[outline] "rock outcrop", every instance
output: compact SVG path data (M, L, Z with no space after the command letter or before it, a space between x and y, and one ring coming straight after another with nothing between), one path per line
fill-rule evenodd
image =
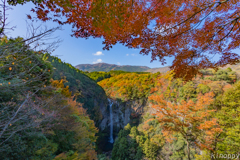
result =
M144 113L144 111L146 111L148 104L149 103L145 100L138 100L123 102L119 102L115 100L110 99L111 103L113 103L112 105L112 109L113 123L114 133L118 132L121 129L133 120L134 117L138 117ZM100 109L103 118L102 119L99 126L99 129L103 131L104 130L109 130L110 126L110 115L109 104L108 107L103 107Z

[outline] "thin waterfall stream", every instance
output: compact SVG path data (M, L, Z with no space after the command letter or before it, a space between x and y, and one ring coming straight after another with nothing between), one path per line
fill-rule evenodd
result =
M110 138L109 142L112 143L114 142L113 137L113 119L112 108L113 102L109 99L108 99L110 107Z

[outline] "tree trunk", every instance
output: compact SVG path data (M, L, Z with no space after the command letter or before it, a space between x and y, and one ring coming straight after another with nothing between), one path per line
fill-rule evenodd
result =
M187 150L188 160L191 160L190 155L190 145L188 141L187 142Z

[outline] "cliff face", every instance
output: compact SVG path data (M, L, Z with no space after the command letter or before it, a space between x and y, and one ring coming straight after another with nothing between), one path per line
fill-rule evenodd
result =
M148 111L148 104L147 100L138 100L123 102L122 103L112 99L110 100L113 104L112 103L113 125L113 130L115 137L119 130L121 129L129 123L139 123L137 122L141 114L142 115L147 109ZM99 126L99 130L107 132L109 130L111 122L110 117L110 113L109 109L110 109L109 105L106 107L104 107L100 108L102 116L102 119Z
M113 147L113 143L118 134L120 130L126 126L129 122L131 125L138 125L142 114L147 113L154 113L154 112L151 108L151 106L147 100L147 99L143 100L143 99L123 102L119 102L115 100L111 99L108 99L108 104L106 105L100 105L100 111L101 119L98 124L99 132L97 136L99 137L97 141L97 149L98 153L111 151ZM112 116L109 115L111 114Z

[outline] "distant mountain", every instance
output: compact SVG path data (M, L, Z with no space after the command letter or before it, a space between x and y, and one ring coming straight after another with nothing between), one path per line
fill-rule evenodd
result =
M146 66L139 66L123 65L119 65L103 63L98 63L96 64L80 64L76 66L75 67L83 71L87 71L91 72L96 71L103 71L107 72L113 70L120 70L132 72L143 72L148 70L150 69L152 69Z
M223 69L225 69L229 67L230 68L234 71L240 74L240 63L233 65L229 65L229 64L222 68Z
M80 64L76 66L75 67L83 71L87 71L91 72L96 71L103 71L107 72L113 70L119 70L133 72L149 72L154 73L159 72L164 73L170 70L170 68L168 66L159 68L152 68L145 66L141 66L123 65L119 65L103 63L98 63L96 64Z
M237 73L237 74L240 78L240 63L239 63L235 65L229 65L229 64L224 67L220 67L220 69L225 69L230 68ZM169 66L165 66L167 67L156 68L152 68L145 71L148 72L154 73L159 72L164 73L170 70Z
M156 73L156 72L165 73L170 70L169 66L165 66L167 67L156 68L152 68L145 71L147 72Z

